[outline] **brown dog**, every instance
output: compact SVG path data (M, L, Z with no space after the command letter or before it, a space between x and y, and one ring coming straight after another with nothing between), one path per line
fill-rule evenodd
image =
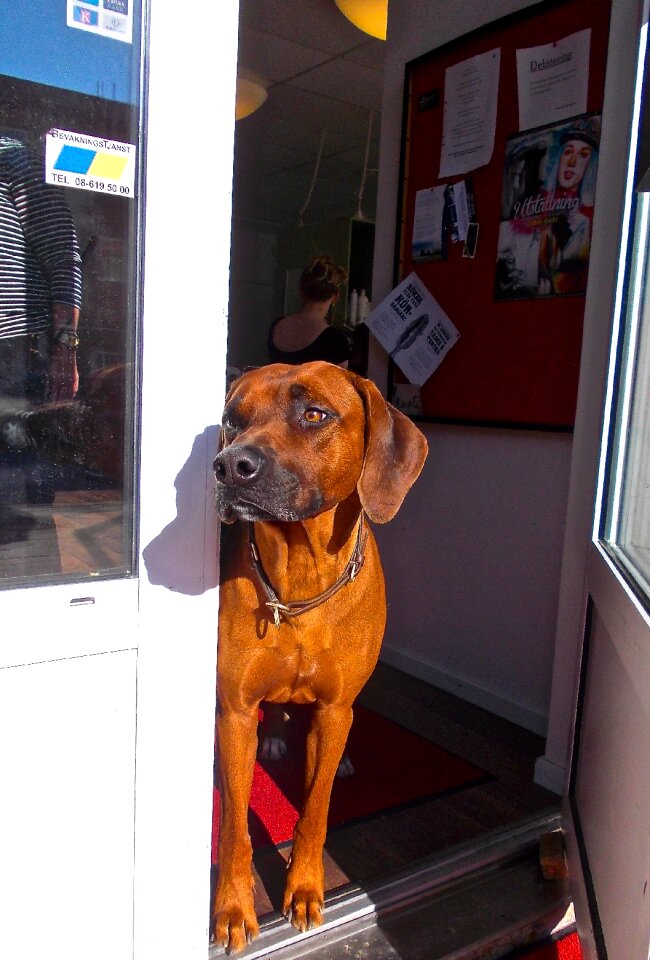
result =
M295 831L282 909L300 931L321 923L324 893L323 849L331 789L352 721L352 705L374 669L380 650L386 617L384 583L376 542L365 517L380 524L392 519L423 466L428 447L422 435L405 416L385 402L375 384L332 364L319 361L298 366L275 364L244 373L230 388L223 416L222 447L214 462L218 513L225 523L243 520L229 534L223 557L219 628L217 736L219 782L222 808L218 858L219 874L213 909L214 940L231 951L239 950L259 932L253 902L252 851L247 829L247 812L256 755L258 708L262 700L278 703L314 703L313 723L307 739L306 797Z

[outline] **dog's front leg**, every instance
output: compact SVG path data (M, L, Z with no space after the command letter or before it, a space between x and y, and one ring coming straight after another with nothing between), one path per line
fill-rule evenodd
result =
M322 853L326 834L328 808L333 781L343 753L352 721L352 709L349 705L328 705L316 707L312 724L307 740L306 793L304 808L295 828L291 858L284 898L283 909L293 925L302 931L322 923L322 911L324 900L324 874Z
M218 853L218 878L212 913L214 941L231 952L239 951L258 934L259 928L254 909L252 865L252 847L248 831L247 816L256 756L258 709L257 705L248 713L220 707L217 716L218 776L221 799L221 814Z

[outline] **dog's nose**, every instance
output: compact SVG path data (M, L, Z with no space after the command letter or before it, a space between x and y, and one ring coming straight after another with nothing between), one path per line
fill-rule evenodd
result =
M214 460L213 467L217 481L227 486L244 486L252 483L258 478L263 468L265 460L262 452L257 448L250 446L241 446L233 445L221 451Z

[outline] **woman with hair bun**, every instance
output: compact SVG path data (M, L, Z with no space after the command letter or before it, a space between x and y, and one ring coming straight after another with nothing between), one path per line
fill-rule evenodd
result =
M301 275L299 287L302 305L299 311L274 320L270 330L268 348L271 362L299 364L316 360L323 360L346 367L350 356L350 342L343 331L331 325L331 317L341 289L347 281L348 275L344 268L335 264L328 256L317 256L306 266Z

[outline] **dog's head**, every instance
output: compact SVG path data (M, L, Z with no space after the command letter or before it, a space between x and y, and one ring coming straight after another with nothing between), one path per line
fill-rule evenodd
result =
M223 415L220 450L214 462L217 506L222 521L230 523L238 519L295 521L321 514L357 491L362 506L372 521L383 523L392 519L421 470L428 452L425 438L409 419L385 401L374 383L332 364L320 361L296 366L275 364L251 370L235 381L228 394Z

